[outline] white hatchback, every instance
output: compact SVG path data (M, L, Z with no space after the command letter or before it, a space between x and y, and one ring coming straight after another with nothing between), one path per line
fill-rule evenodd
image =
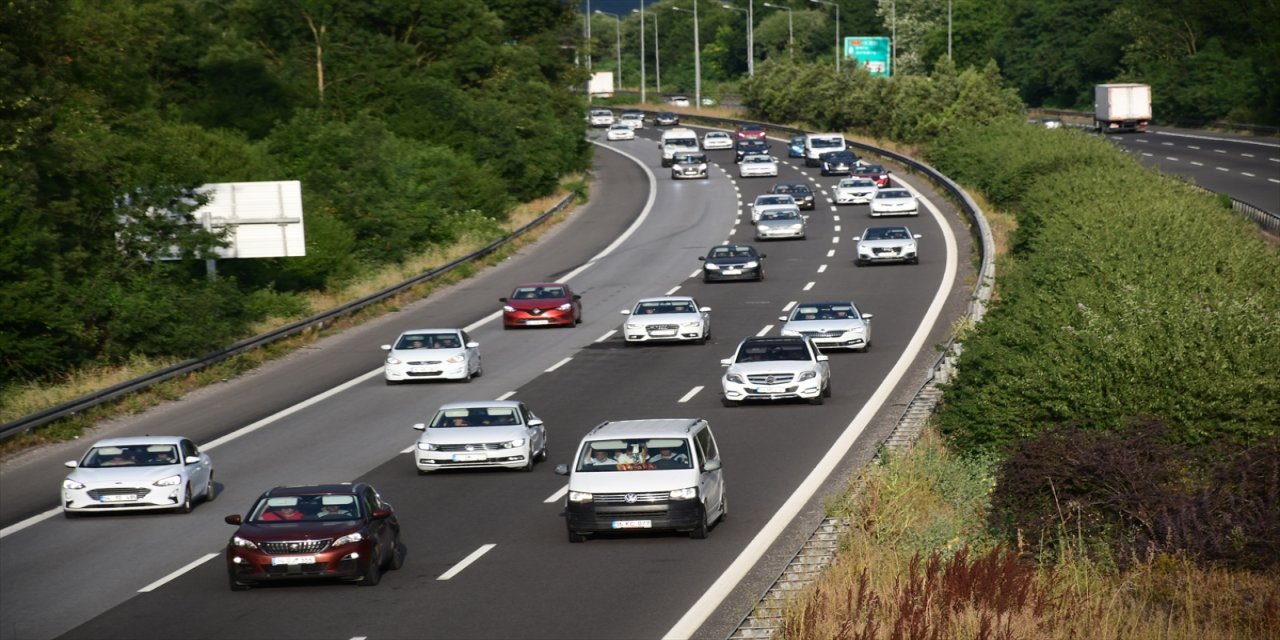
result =
M388 385L411 381L444 379L468 381L483 374L479 345L465 330L453 328L417 329L402 333L394 344L381 345L381 349L388 352L384 366L384 378Z
M882 188L877 191L870 204L870 216L875 217L893 215L905 215L914 216L918 215L918 206L916 198L906 189L896 188Z
M63 481L61 495L63 512L69 518L83 513L115 511L166 510L189 513L196 500L212 501L216 497L211 459L188 438L173 436L113 437L96 442L78 461L66 461L65 466L74 469Z
M778 174L778 166L777 161L773 156L762 154L745 155L739 164L739 178L756 177L776 177Z
M732 149L734 145L734 139L729 133L720 131L711 131L703 135L703 148L708 150L715 149Z

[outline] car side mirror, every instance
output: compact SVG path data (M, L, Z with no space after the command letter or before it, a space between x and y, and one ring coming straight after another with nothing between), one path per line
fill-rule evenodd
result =
M242 516L239 514L232 514L224 517L224 521L225 523L238 526L242 524Z
M186 456L184 459L184 464L188 465L197 464L201 462L201 456Z
M481 345L476 341L472 341L467 343L466 342L466 347L469 348L477 348Z
M818 354L816 357L816 361L821 362L826 362L829 360L829 356L828 356L824 354Z
M784 316L779 316L778 319L779 321L786 322L787 320L787 316L783 315Z
M720 362L722 367L728 367L732 365L733 363L733 358L729 358L725 359L722 359Z
M537 418L533 418L528 421L528 426L535 427L541 426L544 424L543 420Z
M572 296L573 300L580 300L582 296L578 294L575 294Z
M385 344L380 346L380 350L388 351L392 349L392 345L388 344Z
M697 260L701 261L705 261L707 257L703 256L699 256L698 255Z
M923 235L919 234L913 234L913 237L916 239L921 239Z
M424 431L426 427L425 423L416 423L411 427L415 430Z
M73 460L72 460L64 462L64 466L70 468L76 468L78 465L77 461Z
M851 240L857 242L861 240L861 236L855 236L851 238L853 239Z
M704 463L702 468L704 472L709 472L718 470L722 468L722 463L718 458L713 460L709 460Z
M759 259L763 259L767 257L767 255L765 254L759 254L758 257Z
M569 475L569 469L567 464L557 464L554 469L554 473L557 475L565 476Z
M498 299L500 300L498 301L505 303L509 300L508 299L507 297L502 297Z
M704 306L699 308L699 311L704 312L708 312L712 311L712 308L708 306Z
M866 313L862 313L861 316L863 320L871 320L874 316L874 314Z
M626 309L621 310L621 315L628 315L630 314L630 310Z
M371 517L376 520L380 520L389 518L392 514L391 509L380 508L375 510L371 513Z

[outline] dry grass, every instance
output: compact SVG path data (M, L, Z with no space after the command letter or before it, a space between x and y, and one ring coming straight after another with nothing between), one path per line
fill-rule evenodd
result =
M321 331L311 331L162 384L42 428L33 433L17 436L0 443L0 456L41 444L77 437L97 421L140 412L209 384L221 382L312 343L326 335L349 328L398 306L425 297L438 288L452 284L474 272L474 268L464 267L417 287L381 304L351 315L327 326ZM70 371L58 382L31 383L8 390L0 400L0 421L9 422L177 363L180 359L158 359L137 357L120 366L88 368ZM336 307L387 288L472 252L488 243L488 238L463 237L458 244L447 247L434 247L399 264L369 274L337 290L313 292L306 296L309 311L298 317L270 317L256 324L250 333L254 335L286 325L308 315ZM575 175L564 178L559 193L519 205L511 211L504 228L514 230L530 222L571 192L585 193L586 175ZM562 220L577 205L575 201L544 225L485 259L481 264L492 264L538 238L547 229Z
M786 639L1020 639L1157 640L1280 638L1280 577L1199 566L1187 560L1162 556L1148 558L1121 572L1088 559L1079 540L1050 566L1036 566L1019 550L1003 546L985 534L985 502L991 479L979 464L954 458L933 432L928 432L910 453L868 470L861 489L838 506L853 525L834 564L815 584L788 603L780 633Z

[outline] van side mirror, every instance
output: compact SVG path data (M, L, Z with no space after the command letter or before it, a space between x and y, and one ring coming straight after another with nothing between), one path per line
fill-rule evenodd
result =
M721 469L722 465L720 459L715 459L706 461L703 465L703 471L706 472L715 471Z
M567 464L558 464L554 469L554 474L565 476L569 475L569 470Z

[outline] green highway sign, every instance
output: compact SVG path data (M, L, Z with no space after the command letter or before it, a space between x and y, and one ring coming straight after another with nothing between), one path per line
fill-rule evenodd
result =
M844 55L846 59L852 59L865 68L873 75L884 76L891 76L890 61L890 38L884 37L845 37L844 42Z

